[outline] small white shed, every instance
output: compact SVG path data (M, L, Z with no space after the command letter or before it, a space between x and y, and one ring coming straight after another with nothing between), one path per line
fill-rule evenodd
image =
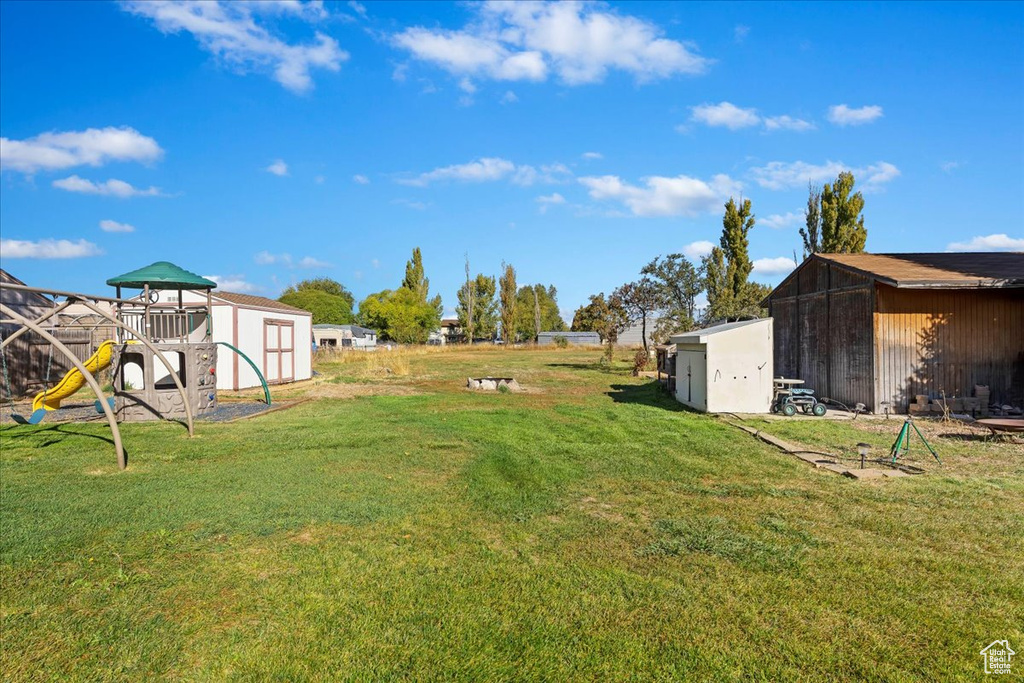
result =
M722 324L671 336L671 342L676 345L676 397L678 401L699 411L717 413L723 412L768 413L773 396L773 319L768 318Z
M259 369L269 384L279 384L309 379L312 375L312 313L265 297L214 290L212 294L213 341L229 343L246 355ZM259 378L246 361L227 348L219 347L217 358L217 389L228 391L260 386ZM186 290L182 294L182 304L206 304L206 293ZM165 292L163 300L156 305L177 305L177 293Z

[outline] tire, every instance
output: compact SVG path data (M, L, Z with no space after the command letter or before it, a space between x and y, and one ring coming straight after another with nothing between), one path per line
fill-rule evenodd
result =
M788 403L783 406L782 411L785 416L790 417L794 416L796 413L796 407L793 405Z
M825 405L821 403L816 403L813 408L813 412L814 416L821 417L825 415L827 411L827 409Z

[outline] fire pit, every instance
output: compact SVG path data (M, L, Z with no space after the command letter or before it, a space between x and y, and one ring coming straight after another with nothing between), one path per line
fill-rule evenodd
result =
M467 384L467 388L472 390L487 391L499 391L504 386L507 391L517 392L522 391L522 388L514 378L506 377L482 377L478 378L468 378Z

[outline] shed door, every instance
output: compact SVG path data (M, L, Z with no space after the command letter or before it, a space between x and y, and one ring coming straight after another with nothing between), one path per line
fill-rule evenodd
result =
M707 410L707 398L706 394L707 382L707 355L705 351L685 350L679 350L677 357L677 391L682 400L693 407L702 410Z
M264 374L268 383L279 383L293 381L294 377L294 325L292 321L274 320L264 320Z

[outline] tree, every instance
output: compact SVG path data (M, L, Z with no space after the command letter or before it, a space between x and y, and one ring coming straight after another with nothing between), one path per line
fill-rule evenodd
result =
M468 344L472 345L474 337L475 303L475 294L470 274L470 265L467 253L465 263L465 271L466 279L463 290L465 293L464 300L459 299L465 310L465 322L460 315L460 325L466 332L466 339Z
M468 331L472 329L474 338L494 338L496 333L498 317L498 305L495 300L496 286L496 278L478 274L475 279L465 284L458 292L458 303L456 310L460 326ZM472 317L468 312L472 302Z
M841 172L833 184L825 184L821 194L821 251L825 253L860 253L864 251L867 234L862 213L865 199L859 191L851 195L855 182L853 174L849 172Z
M664 300L664 314L658 322L655 336L664 339L669 333L677 331L688 331L695 326L696 299L704 288L702 272L691 263L684 255L676 253L663 258L659 256L653 260L641 270L641 274L652 278L661 291L661 295Z
M425 276L419 247L413 249L412 259L407 264L402 286L395 290L386 290L369 296L360 303L358 318L362 324L378 331L381 338L403 343L426 343L431 333L439 327L442 310L441 296L429 297L429 281Z
M821 251L820 237L821 233L821 203L822 191L819 186L809 183L808 188L809 195L805 212L805 228L801 228L800 233L804 247L804 257Z
M516 273L513 266L503 263L503 273L500 279L500 313L502 338L506 344L514 343L516 337L515 320L517 309L517 296Z
M648 337L647 333L648 319L657 311L663 308L666 302L661 288L651 278L645 277L635 282L625 284L616 289L613 293L612 298L621 302L630 325L640 322L644 351L648 352Z
M723 231L720 243L702 262L708 305L704 315L705 322L734 318L759 316L762 311L760 304L765 287L747 281L754 266L749 257L749 233L755 223L749 198L738 206L731 197L726 204L723 219Z
M422 301L419 295L411 290L403 287L395 290L386 290L369 296L359 304L359 320L364 326L377 330L381 338L407 344L421 344L427 341L431 332L440 325L440 313L431 301Z
M343 297L322 290L306 288L295 291L286 291L278 300L283 303L312 313L312 324L349 324L355 321L351 304Z
M593 331L598 333L601 340L613 343L617 340L619 334L629 326L628 317L620 300L614 295L606 299L604 293L590 296L589 303L578 308L573 318L572 331Z
M422 255L419 247L414 247L411 260L407 262L404 279L401 286L413 292L425 302L429 294L429 279L426 278L422 261Z
M517 301L514 328L520 339L531 339L535 340L541 331L565 331L567 327L561 317L557 302L557 289L553 286L546 287L540 284L521 286L517 293Z
M345 299L348 303L350 309L355 307L355 300L353 294L342 284L330 278L324 277L303 280L286 288L281 294L284 295L306 290L322 291L332 295L339 296Z

